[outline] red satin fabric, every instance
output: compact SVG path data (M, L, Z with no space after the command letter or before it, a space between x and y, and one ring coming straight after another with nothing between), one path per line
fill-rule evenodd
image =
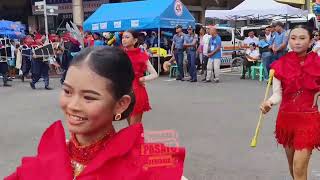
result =
M276 126L276 130L275 132L278 143L287 146L300 150L305 148L309 149L318 148L320 147L320 115L317 106L313 106L314 97L316 93L320 91L320 58L315 52L308 53L306 57L300 57L294 52L290 52L272 64L271 68L275 70L275 77L281 81L282 89L282 102L279 109Z
M183 172L183 166L185 155L185 150L182 148L169 148L171 153L165 155L170 155L173 160L171 166L157 166L157 164L153 167L146 168L147 162L150 162L150 158L159 158L159 156L152 156L150 155L156 151L147 151L145 146L153 144L145 144L142 137L143 129L142 124L136 124L122 130L112 137L112 138L108 144L87 166L76 179L79 180L104 180L108 179L117 180L180 180ZM67 149L64 130L61 121L57 121L46 130L41 139L38 149L38 154L34 157L23 158L21 166L17 168L16 172L4 179L6 180L49 180L53 179L66 180L73 180L73 173Z
M131 115L132 116L151 110L151 107L150 107L148 95L145 87L140 84L139 79L139 78L143 77L147 69L147 64L146 64L149 59L148 55L145 53L140 51L142 50L138 48L133 48L135 49L126 50L127 53L131 61L134 70L135 76L133 84L133 91L135 95L136 101L134 109Z

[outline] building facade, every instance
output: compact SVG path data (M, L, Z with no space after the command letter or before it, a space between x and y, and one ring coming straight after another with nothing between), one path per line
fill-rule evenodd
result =
M66 22L74 20L73 16L77 17L79 21L84 20L92 14L101 4L108 3L113 3L134 1L136 0L46 0L48 6L58 6L57 16L48 16L48 26L49 30L57 30L57 28L64 28ZM3 19L15 21L20 21L28 26L28 30L32 32L37 31L44 32L44 15L35 12L35 2L39 1L41 0L0 0L0 19ZM205 9L230 9L234 7L244 0L181 0L186 6L190 11L195 18L197 22L201 23L205 23ZM78 7L75 11L73 11L73 6ZM79 2L81 5L83 9L79 8Z

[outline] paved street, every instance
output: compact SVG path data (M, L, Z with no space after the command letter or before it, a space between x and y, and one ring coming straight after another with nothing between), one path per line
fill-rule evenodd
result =
M144 116L145 130L173 129L178 131L180 138L180 144L187 148L187 157L185 163L185 176L190 180L290 180L288 173L285 155L281 147L276 144L273 135L275 123L276 109L269 114L264 122L258 145L255 149L250 148L249 144L255 129L258 118L258 106L262 100L266 85L257 81L248 80L240 81L239 76L229 75L222 76L222 82L218 84L211 84L168 81L166 76L148 84L148 89L153 110ZM54 121L63 117L58 105L59 84L57 78L50 81L55 90L49 91L41 89L31 91L28 82L22 83L17 80L13 83L14 87L10 88L0 87L1 116L0 125L0 178L12 171L20 162L21 157L35 154L38 140L45 128ZM311 164L310 172L312 176L311 180L320 180L320 152L315 151ZM125 126L125 121L117 124L118 128ZM38 85L43 87L42 82Z

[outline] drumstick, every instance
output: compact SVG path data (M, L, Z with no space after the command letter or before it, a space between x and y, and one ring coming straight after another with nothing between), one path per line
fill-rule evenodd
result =
M254 137L252 139L251 144L250 146L254 148L255 146L256 148L258 136L260 131L261 126L264 116L261 110L257 126L256 128ZM274 70L272 69L271 68L269 75L268 85L267 86L264 98L264 102L266 101L270 90L271 84L274 74Z

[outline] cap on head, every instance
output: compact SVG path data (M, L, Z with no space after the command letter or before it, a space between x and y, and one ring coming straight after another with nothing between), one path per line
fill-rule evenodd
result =
M189 29L193 30L193 28L190 24L187 29Z
M181 25L177 25L176 28L177 29L181 28L182 30L182 26Z

